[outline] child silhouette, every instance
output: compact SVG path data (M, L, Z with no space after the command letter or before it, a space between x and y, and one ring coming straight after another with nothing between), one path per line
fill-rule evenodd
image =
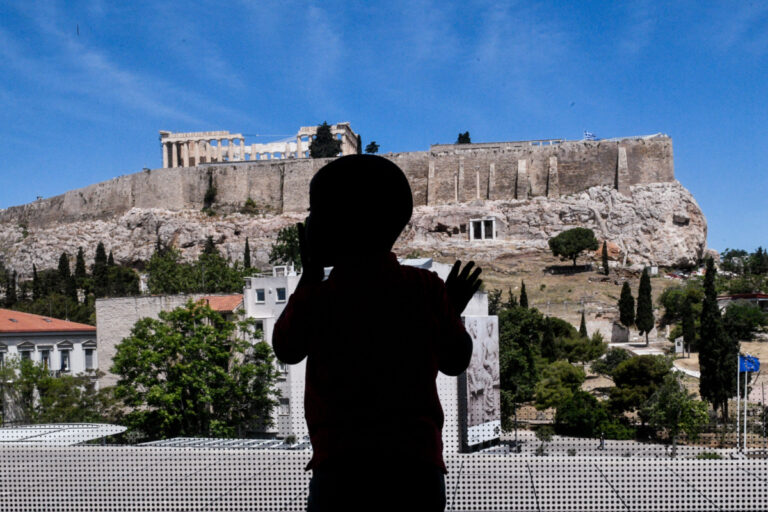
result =
M275 326L272 342L276 356L286 364L297 364L306 357L305 413L314 453L306 469L313 469L307 510L313 512L331 510L445 510L445 467L442 455L442 429L444 418L435 383L438 371L455 376L467 369L473 346L459 316L481 283L472 261L460 272L461 262L457 260L445 284L433 272L400 265L390 249L410 219L413 206L410 185L399 167L385 158L369 155L350 155L335 160L319 170L310 183L310 212L304 224L298 224L303 272L299 283ZM327 280L323 280L325 267L334 266Z

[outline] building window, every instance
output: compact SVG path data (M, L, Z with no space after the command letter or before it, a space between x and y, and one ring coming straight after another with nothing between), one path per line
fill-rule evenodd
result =
M277 302L285 302L286 300L286 289L284 288L278 288L276 289L277 295Z
M495 239L495 219L472 219L470 222L470 240L488 240Z
M256 296L256 303L264 303L265 301L265 291L262 287L261 289L257 289L255 290Z
M93 349L85 349L85 368L86 370L90 370L95 369L94 367L94 363L93 359L94 351Z
M50 352L51 351L47 349L43 349L39 351L41 355L40 361L44 368L47 370L51 368Z
M19 353L21 353L21 359L24 360L31 360L31 351L29 350L23 350Z
M64 350L60 352L60 359L61 363L60 366L60 371L65 372L70 372L70 350Z
M5 353L4 352L0 352L0 368L4 363L4 357Z

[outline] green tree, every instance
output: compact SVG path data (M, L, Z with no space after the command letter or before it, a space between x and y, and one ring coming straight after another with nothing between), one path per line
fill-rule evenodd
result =
M716 410L720 410L724 423L727 419L728 409L728 399L736 394L736 376L738 360L739 346L738 341L731 337L724 326L717 303L717 294L715 288L716 272L712 258L707 258L706 271L704 282L704 296L700 321L699 352L700 377L699 384L701 397L711 403Z
M540 349L541 356L551 363L558 359L560 355L556 342L553 327L553 323L550 318L546 318L545 321L544 331L542 336L541 351Z
M243 258L243 265L245 269L250 269L251 267L251 255L248 236L246 239Z
M488 315L498 315L500 310L502 306L501 298L502 292L500 289L492 289L488 294Z
M115 393L131 411L127 418L128 424L140 434L150 439L160 439L180 436L245 437L270 424L270 413L276 404L274 386L276 372L272 350L266 342L250 343L259 336L253 329L253 321L229 322L204 303L189 301L185 306L159 314L159 319L143 318L134 325L130 335L118 344L111 371L119 376Z
M584 309L583 311L582 309L579 331L580 336L584 338L588 338L588 333L586 325Z
M75 302L78 299L76 285L75 281L70 272L70 268L68 255L63 251L59 258L58 267L58 284L57 291L62 294L73 299Z
M610 420L610 416L606 407L590 394L584 391L576 390L568 401L562 403L557 409L555 417L555 432L561 435L580 437L600 437L601 426Z
M611 348L606 353L604 358L596 359L591 365L592 371L599 374L610 376L618 365L632 357L629 352L621 348Z
M77 252L75 265L74 276L75 282L77 287L82 289L86 288L87 273L84 252L82 247L79 247Z
M470 144L471 142L470 133L467 131L463 133L459 133L457 139L456 144Z
M743 274L748 270L749 264L749 253L744 250L726 248L721 255L720 259L721 261L721 267L724 271L737 273L738 274Z
M652 292L650 278L646 267L641 276L638 292L637 310L635 322L641 335L645 333L646 347L649 343L649 333L654 327L654 318L652 300Z
M281 229L278 233L276 242L272 244L269 257L270 264L286 265L293 264L297 270L301 270L301 263L298 228L295 224Z
M768 273L768 251L764 250L761 246L756 251L749 256L749 269L751 273L759 275L763 275Z
M603 271L604 275L609 275L608 257L607 242L608 241L604 241L602 248L601 255Z
M11 309L16 305L17 301L16 283L17 279L17 275L15 271L11 272L6 271L6 275L5 279L6 283L5 298L5 307Z
M365 148L365 153L370 154L374 154L378 153L379 147L379 145L375 142L377 141L371 141Z
M358 134L356 138L357 138L357 154L362 154L362 140L360 134Z
M588 362L598 358L604 354L607 347L600 332L596 331L592 337L587 337L580 334L568 337L560 337L557 343L558 347L558 354L572 363L577 362Z
M318 126L316 134L309 147L311 158L330 158L338 156L341 150L341 141L334 137L331 130L331 126L326 123L328 122L324 122Z
M537 350L541 342L540 336L544 319L542 315L534 308L527 309L516 306L509 308L503 308L499 313L499 346L502 425L506 431L510 428L509 419L516 404L533 398L534 386L538 379L539 368L537 362L539 358Z
M108 267L112 267L115 266L115 260L114 262L113 252L110 250L108 257L107 264Z
M756 305L743 301L737 301L729 304L726 308L723 317L724 327L729 334L736 339L748 341L752 339L755 333L761 328L768 324L768 316Z
M686 347L689 352L693 349L698 350L696 327L692 301L690 297L686 296L683 302L682 313L682 331L684 347Z
M580 387L583 383L586 377L584 370L582 368L572 365L566 361L560 360L546 366L542 372L541 379L535 386L536 408L541 410L553 407L556 408L571 399L573 395Z
M612 375L615 385L610 391L610 407L617 412L640 410L650 397L662 383L665 376L671 371L672 363L670 359L664 356L656 355L643 355L632 357L617 365ZM641 413L641 417L645 422L645 418Z
M147 283L150 293L155 294L170 294L187 293L195 284L192 270L188 264L181 262L181 253L172 246L164 246L158 242L156 248L147 265L148 276Z
M108 258L103 243L99 242L96 250L94 264L92 270L93 292L97 298L106 296L109 290L108 273Z
M671 457L676 456L677 438L681 432L685 432L690 439L695 439L701 430L708 422L707 404L694 398L693 394L687 391L683 385L677 373L671 372L665 376L663 382L650 398L645 407L645 415L648 419L650 425L656 428L665 430L672 443Z
M521 289L519 302L521 307L526 308L528 308L528 301L525 284L524 281L521 281Z
M33 282L32 286L33 290L33 300L37 300L42 298L43 294L42 285L39 278L36 266L37 265L33 264Z
M117 265L108 266L108 281L109 287L108 292L108 296L113 297L120 297L140 294L139 280L139 276L133 269Z
M563 260L572 260L574 267L579 254L586 250L597 250L598 244L593 231L587 228L576 227L562 232L548 241L551 250L554 256L558 256Z

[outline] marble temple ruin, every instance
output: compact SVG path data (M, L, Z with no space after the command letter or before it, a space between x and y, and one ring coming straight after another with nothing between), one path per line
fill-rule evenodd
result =
M163 168L188 167L211 163L308 158L310 144L317 131L317 126L300 127L296 137L263 144L245 144L245 137L239 133L233 134L228 131L180 132L160 131ZM358 135L352 131L349 121L331 125L331 133L341 141L341 155L355 154L358 150Z

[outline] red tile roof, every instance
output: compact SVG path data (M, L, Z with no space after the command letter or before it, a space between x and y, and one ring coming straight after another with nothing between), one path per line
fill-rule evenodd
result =
M83 331L96 332L96 327L89 325L33 314L4 309L0 309L0 333L24 333L47 332L79 332Z
M236 294L232 295L213 295L200 298L208 303L208 304L214 311L228 313L235 311L238 307L242 305L243 299L243 294Z

